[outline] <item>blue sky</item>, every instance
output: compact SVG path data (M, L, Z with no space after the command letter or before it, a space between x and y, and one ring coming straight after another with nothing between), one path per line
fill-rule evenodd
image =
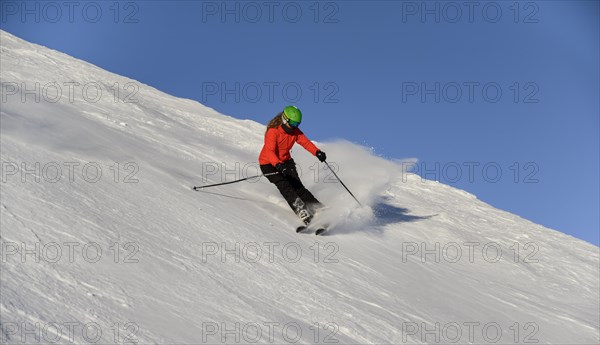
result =
M420 1L271 1L106 1L88 2L2 1L0 11L2 29L27 40L52 48L153 86L172 95L197 100L225 114L264 123L286 104L299 105L305 116L302 128L309 137L320 141L343 138L374 148L375 153L388 158L418 157L420 174L468 191L492 205L598 245L599 241L600 55L599 1L476 1L472 2Z

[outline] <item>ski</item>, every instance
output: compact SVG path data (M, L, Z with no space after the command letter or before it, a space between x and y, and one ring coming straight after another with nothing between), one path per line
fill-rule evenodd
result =
M296 233L306 233L310 231L311 230L315 229L315 235L321 235L328 230L328 226L326 225L318 226L314 227L303 225L302 226L298 226L296 229Z
M319 236L326 232L328 228L326 227L328 226L323 226L319 228L318 227L316 231L315 230L315 235Z
M308 230L308 227L304 225L300 226L299 225L296 229L296 233L300 233L304 232Z
M296 233L307 233L314 229L315 231L315 235L321 235L327 231L328 230L328 226L327 225L312 227L309 225L310 226L306 226L302 225L303 226L298 226L296 229Z

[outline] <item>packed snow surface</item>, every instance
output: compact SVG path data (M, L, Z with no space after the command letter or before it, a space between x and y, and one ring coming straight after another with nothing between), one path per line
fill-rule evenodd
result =
M293 232L299 222L274 187L264 178L194 192L190 187L250 176L258 172L257 156L263 143L264 124L228 117L194 101L177 98L77 59L0 32L2 97L1 110L1 240L2 244L0 317L3 343L137 343L141 344L300 343L396 344L411 343L514 343L599 344L599 254L598 247L492 207L466 192L404 172L401 164L380 158L364 147L344 141L316 143L325 151L342 179L364 205L360 207L322 164L298 146L293 151L307 187L329 207L316 220L333 226L324 237Z

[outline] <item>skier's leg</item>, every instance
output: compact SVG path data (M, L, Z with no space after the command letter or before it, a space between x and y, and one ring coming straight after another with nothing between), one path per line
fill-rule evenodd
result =
M316 199L316 198L309 190L305 188L298 175L293 159L290 160L284 163L284 164L288 165L290 173L289 178L291 186L300 199L305 203L312 215L320 208L324 207L324 205Z
M300 198L292 184L293 179L291 179L281 174L275 174L267 176L268 180L276 186L292 210L301 218L306 222L310 221L308 212L306 214L306 206L304 201ZM266 174L278 171L270 164L268 165L261 165L261 171Z
M277 173L272 175L266 176L268 180L272 183L277 187L281 194L288 203L293 210L294 208L294 203L299 196L298 195L288 179L278 172L272 165L268 164L269 165L261 165L261 170L264 174Z

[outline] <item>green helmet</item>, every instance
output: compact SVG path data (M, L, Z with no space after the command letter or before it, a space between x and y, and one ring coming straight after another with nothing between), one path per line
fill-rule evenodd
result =
M283 111L283 119L289 126L294 127L294 128L299 126L302 120L302 115L301 110L294 106L286 106Z

